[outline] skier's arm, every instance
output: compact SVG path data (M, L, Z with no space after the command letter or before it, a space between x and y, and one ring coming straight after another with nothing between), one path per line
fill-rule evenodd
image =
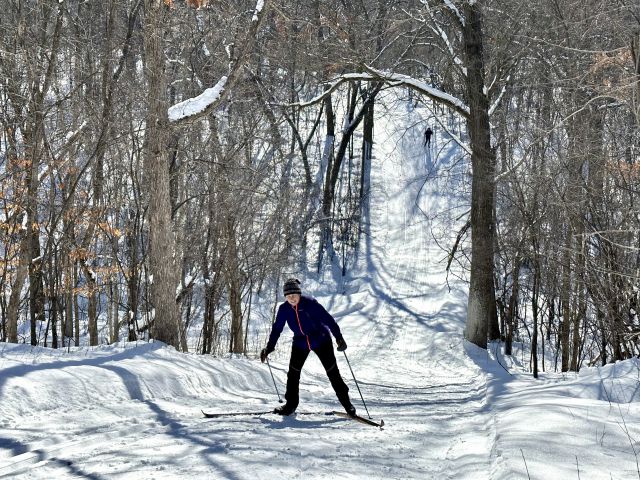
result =
M341 331L337 323L331 314L329 314L325 308L318 302L316 304L320 315L319 316L322 323L326 325L337 340L341 340L342 336Z
M265 350L267 354L268 354L274 351L277 342L283 330L284 326L286 322L286 317L283 311L284 303L279 307L274 324L273 322L271 333Z
M318 302L314 299L313 307L316 318L320 320L320 322L327 326L336 340L338 350L342 351L346 350L347 346L340 329L337 323L331 314Z

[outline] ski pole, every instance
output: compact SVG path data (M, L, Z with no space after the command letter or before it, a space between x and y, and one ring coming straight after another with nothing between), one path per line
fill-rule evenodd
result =
M278 398L279 403L283 403L283 401L280 396L275 379L269 362L268 357L266 358L266 362L268 366L274 385Z
M345 351L343 350L344 355L350 370L353 378L356 385L362 401L366 412L368 417L368 418L372 418L369 413L365 402L363 397L358 383L356 379Z

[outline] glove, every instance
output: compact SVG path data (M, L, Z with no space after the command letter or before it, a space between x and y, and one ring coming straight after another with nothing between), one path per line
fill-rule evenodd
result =
M261 362L263 363L267 360L267 356L274 351L274 349L267 346L261 350L260 355Z
M337 350L339 351L343 351L347 349L347 345L344 339L342 337L338 339L337 340Z
M267 348L263 348L260 353L260 359L263 364L266 361L267 357L270 352L267 351Z

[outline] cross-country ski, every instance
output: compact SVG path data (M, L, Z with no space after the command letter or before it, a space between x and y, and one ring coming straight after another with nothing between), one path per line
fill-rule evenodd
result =
M345 412L332 411L322 412L302 412L298 411L290 415L299 416L337 416L380 428L385 426L384 420L377 421L360 416L356 414L349 414ZM273 411L258 411L236 412L213 412L202 410L202 414L206 418L243 417L257 417L267 415L279 415Z
M383 419L378 421L371 419L366 418L356 414L351 415L344 412L333 411L331 414L335 415L369 425L378 427L381 429L386 425Z

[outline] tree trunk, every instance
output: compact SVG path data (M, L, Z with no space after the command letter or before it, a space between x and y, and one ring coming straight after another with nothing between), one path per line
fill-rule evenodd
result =
M97 310L98 298L97 300L98 287L94 271L89 268L85 258L81 263L84 277L86 282L88 306L87 307L87 319L89 338L89 346L98 346L98 331Z
M512 273L513 280L511 293L507 310L506 330L505 341L505 355L512 355L513 337L516 316L517 314L519 290L520 264L520 259L516 257Z
M242 284L241 280L241 276L234 222L232 218L228 217L226 221L226 233L227 243L226 250L227 260L225 269L228 291L228 298L232 316L231 327L230 352L239 354L244 353L243 320L241 297Z
M165 6L163 0L145 0L144 44L145 58L145 69L148 85L148 108L146 118L144 170L149 192L149 269L152 276L151 291L151 300L155 313L151 332L154 338L179 349L179 311L176 304L176 289L178 285L178 272L175 266L175 242L171 218L169 166L167 156L166 140L168 135L168 101L166 97L166 83L164 69L163 34L165 27Z
M463 30L463 38L467 69L466 88L470 111L468 123L472 151L471 160L473 173L472 184L471 224L472 230L471 268L467 317L464 333L465 339L482 348L487 348L488 326L495 312L495 295L492 287L494 267L494 220L493 216L494 200L495 153L491 146L489 117L488 113L489 103L484 90L483 35L480 5L476 2L465 2L464 9L465 24Z
M531 350L533 369L533 378L539 378L538 363L538 341L539 333L538 335L539 317L539 307L538 303L539 299L540 279L540 263L536 258L534 267L533 278L532 307L532 314L533 318Z
M121 323L119 313L120 293L117 278L118 277L114 276L110 279L110 283L108 299L108 320L110 327L109 343L112 344L119 342L119 334Z
M33 117L29 119L30 124L25 129L24 138L25 144L26 166L24 180L25 196L22 200L24 206L25 226L19 249L19 260L11 290L8 309L8 323L7 334L9 342L18 343L18 328L19 307L22 291L27 275L32 276L35 283L32 287L36 287L38 278L32 264L34 248L39 241L37 230L38 229L37 200L38 173L42 134L43 122L38 92L33 92L33 99L29 106L33 113ZM31 306L35 306L35 299L30 291ZM17 170L12 174L19 175Z
M32 263L34 252L39 250L37 203L38 171L41 146L43 122L42 113L39 109L40 102L33 100L36 104L29 107L35 109L32 128L25 129L25 138L27 165L25 178L26 196L24 200L26 220L23 239L20 244L20 253L19 261L11 292L8 311L8 342L17 342L17 330L20 298L27 274L34 283L30 290L30 303L31 307L37 308L35 294L31 289L36 289L39 283L41 287L41 275L37 274ZM39 97L34 91L34 97Z
M79 346L80 344L80 306L77 297L73 291L69 294L71 299L70 304L73 311L73 315L74 345ZM73 270L73 285L79 285L79 271L78 267L74 265Z
M318 174L319 180L317 183L320 183L321 179L326 177L325 182L325 186L329 181L331 167L333 163L335 138L335 116L330 95L324 100L324 105L326 128L325 142L320 167ZM317 271L321 269L325 251L329 245L331 232L330 215L330 205L329 212L325 212L325 202L323 196L322 209L322 217L320 223L321 227L317 261ZM326 186L325 187L325 196L326 194Z
M571 299L571 280L572 276L571 271L571 251L570 249L572 237L570 232L568 232L565 239L565 244L566 252L564 256L562 279L562 292L561 296L562 308L562 317L559 321L559 329L561 353L561 371L566 372L569 368L569 333L571 313L570 305Z
M581 279L578 283L578 290L577 295L578 299L577 304L578 304L577 311L573 318L572 339L572 353L571 357L570 370L576 372L579 370L581 346L582 344L582 334L580 326L581 320L585 322L587 311L586 300L586 296L582 285L583 281Z
M26 233L21 242L20 250L21 252L11 288L11 291L7 308L7 340L11 343L18 343L18 328L19 308L22 289L28 273L28 268L30 261L30 257L26 252L29 250L28 243L30 243L30 236Z
M40 249L39 236L34 230L30 236L31 250L31 256L32 260L29 265L30 302L31 345L37 345L38 341L37 336L37 324L45 321L45 303L41 253Z
M321 248L330 253L332 246L332 223L333 223L331 211L335 197L336 187L340 172L342 163L347 153L347 149L351 141L355 131L362 121L369 108L373 103L382 86L382 83L377 83L371 86L363 105L357 115L354 114L356 97L352 97L348 115L349 120L343 134L334 160L328 169L325 183L322 206L323 222ZM318 263L318 271L321 266L321 260ZM322 259L322 249L319 258Z
M140 220L140 212L136 210L130 209L129 214L128 228L126 230L126 243L129 261L129 267L127 277L127 317L128 341L137 341L137 315L139 303L140 276L139 267L139 246L138 235Z
M365 232L368 237L370 217L370 198L371 176L371 166L373 151L374 127L374 107L375 103L373 100L367 108L364 116L363 125L362 156L359 194L360 212L360 227L358 230L358 239L357 244L360 245L361 232Z
M64 274L64 293L65 297L64 308L63 322L61 325L62 346L65 347L65 338L68 338L70 342L73 335L73 329L74 311L73 307L74 303L74 294L75 280L73 264L69 258L66 262L66 266Z

